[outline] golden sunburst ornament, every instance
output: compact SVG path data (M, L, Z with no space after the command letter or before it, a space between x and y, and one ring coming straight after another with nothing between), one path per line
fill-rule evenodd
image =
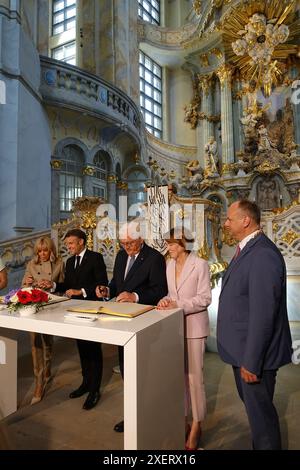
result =
M239 69L243 79L253 85L255 89L261 88L265 96L270 96L273 87L280 83L285 69L285 61L289 55L296 55L299 51L300 22L296 17L295 11L299 1L276 0L262 1L253 0L245 2L234 8L230 9L223 22L223 28L226 52L227 57L233 65Z

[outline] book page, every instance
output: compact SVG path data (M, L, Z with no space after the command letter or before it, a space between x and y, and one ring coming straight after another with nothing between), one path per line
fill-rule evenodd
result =
M89 308L93 306L87 305L87 308L83 307L77 308L76 307L68 309L68 311L79 313L85 313L106 314L110 315L123 316L131 318L142 314L155 308L154 306L135 303L127 302L110 302L98 302L100 303L92 302L95 304L94 308Z

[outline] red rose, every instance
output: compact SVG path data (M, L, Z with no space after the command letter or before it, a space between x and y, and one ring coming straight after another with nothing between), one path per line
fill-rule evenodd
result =
M32 299L33 302L36 303L41 302L42 300L41 296L42 292L38 289L33 289L31 293Z
M27 304L31 302L32 300L31 294L29 292L25 291L18 291L17 294L19 302L23 304Z

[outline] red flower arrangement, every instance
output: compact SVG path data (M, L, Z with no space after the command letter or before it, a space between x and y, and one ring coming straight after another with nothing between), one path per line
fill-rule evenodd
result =
M7 305L7 308L11 311L16 311L21 308L26 306L33 305L36 307L37 312L43 305L49 301L49 295L45 291L35 288L27 287L25 288L18 289L10 292L5 296L4 300Z

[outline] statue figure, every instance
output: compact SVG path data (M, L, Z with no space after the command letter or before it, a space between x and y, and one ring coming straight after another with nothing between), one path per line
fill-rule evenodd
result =
M194 129L197 127L198 121L198 109L200 102L199 98L200 97L196 96L189 105L185 106L184 109L185 115L184 120L185 122L189 122L191 124L191 128Z
M268 136L268 131L266 127L262 124L258 127L259 140L258 145L258 152L263 152L271 150L272 146L270 140Z
M203 169L202 169L198 160L191 160L187 163L186 168L188 171L188 175L189 177L186 186L189 189L197 189L197 184L201 182L203 178Z
M261 180L257 185L257 202L259 206L262 210L271 210L279 207L279 187L278 182L274 179L266 178L268 179Z
M219 158L218 159L218 154L217 143L214 137L212 135L209 139L208 143L206 144L204 148L206 153L206 165L208 172L208 176L219 176L219 174L217 166Z

